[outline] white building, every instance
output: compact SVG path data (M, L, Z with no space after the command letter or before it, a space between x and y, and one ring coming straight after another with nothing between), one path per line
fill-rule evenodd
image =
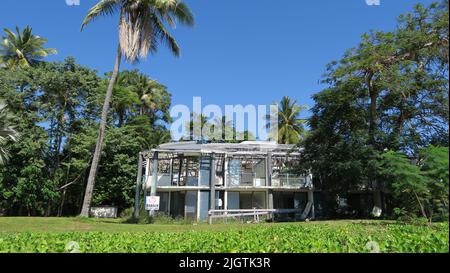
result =
M248 141L237 144L185 142L163 144L153 150L141 153L140 158L135 205L135 217L139 212L139 203L142 196L160 196L160 213L165 213L174 217L181 217L195 221L206 221L210 215L232 215L236 213L247 214L266 214L270 217L302 220L308 218L314 218L314 189L310 172L298 172L302 149L292 145L280 145L274 142Z

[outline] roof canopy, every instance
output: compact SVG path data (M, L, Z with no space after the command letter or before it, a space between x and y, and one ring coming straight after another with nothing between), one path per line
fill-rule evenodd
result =
M152 152L185 154L208 154L212 153L221 154L266 154L270 153L275 154L290 154L294 155L299 153L303 150L295 145L276 144L276 142L264 141L246 141L239 143L201 143L193 141L194 142L176 142L163 144L152 150Z

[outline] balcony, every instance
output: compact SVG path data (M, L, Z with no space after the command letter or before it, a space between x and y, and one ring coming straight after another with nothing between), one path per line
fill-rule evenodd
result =
M266 181L265 177L257 177L256 173L250 172L240 172L236 174L230 174L228 175L227 184L228 187L262 187L266 186Z
M307 177L296 174L284 173L286 174L277 174L272 177L272 185L273 187L286 188L310 188L312 185L310 179Z

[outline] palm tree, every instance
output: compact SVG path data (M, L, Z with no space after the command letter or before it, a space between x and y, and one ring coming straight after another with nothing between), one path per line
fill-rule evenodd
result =
M217 117L214 119L212 127L213 127L214 133L209 137L211 140L220 141L232 141L235 139L236 131L235 133L235 128L233 122L229 120L227 120L226 116L221 116L223 117ZM228 137L232 137L234 139L225 139Z
M27 68L40 61L44 58L52 54L56 54L57 50L50 48L43 48L47 40L33 34L31 27L28 26L21 32L17 26L15 34L10 30L5 28L4 31L6 35L0 43L0 66L5 66L9 68Z
M80 215L88 218L96 176L106 128L107 117L114 87L120 67L121 60L123 55L127 61L134 63L140 58L145 58L149 52L156 53L159 43L166 44L175 56L180 56L180 48L175 40L168 31L165 26L167 24L173 28L177 22L186 25L193 26L194 22L194 17L187 5L178 0L100 0L97 4L90 9L82 24L82 30L93 20L101 16L110 15L119 12L119 45L117 51L114 69L109 82L101 115L101 119L99 131L88 180L82 210Z
M269 119L278 121L278 129L275 133L279 136L276 137L272 135L272 139L277 138L279 144L297 144L303 139L305 132L304 126L305 120L299 118L300 113L308 107L297 105L297 101L293 100L285 95L278 106L278 113L273 113L267 118ZM271 129L270 124L267 124L267 127Z
M185 127L185 129L189 132L189 136L185 136L184 141L187 138L192 141L202 141L209 140L209 132L205 132L206 129L210 128L211 124L209 123L209 119L205 116L203 114L191 113L191 117L189 122L186 122Z
M17 141L19 134L15 129L15 127L10 123L13 118L6 105L3 101L0 101L0 165L4 165L8 159L9 155L8 151L4 147L8 140Z

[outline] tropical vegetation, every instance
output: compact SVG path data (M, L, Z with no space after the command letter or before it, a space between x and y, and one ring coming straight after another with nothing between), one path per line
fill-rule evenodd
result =
M177 43L166 28L165 23L173 27L178 23L190 26L194 25L194 17L187 5L179 0L151 0L147 1L133 0L100 0L96 5L91 8L83 22L82 29L99 16L109 15L119 12L119 43L116 55L115 65L109 81L103 105L99 130L86 187L81 215L88 218L92 200L95 182L97 175L100 157L102 152L106 129L107 119L110 104L112 100L114 86L118 76L122 55L128 61L132 63L136 62L140 58L146 58L149 52L155 53L160 43L166 44L175 56L179 56L180 49Z
M6 28L4 29L5 35L0 43L0 67L4 66L11 69L18 68L27 68L41 61L47 56L58 53L55 49L49 48L45 48L44 46L47 42L47 40L34 34L33 34L31 26L28 26L22 31L16 26L16 33Z
M101 75L94 69L80 65L71 57L59 62L51 62L44 58L57 51L45 47L46 40L33 33L30 27L14 32L6 30L0 48L0 214L11 216L64 216L87 215L88 207L100 205L118 206L120 213L132 207L134 195L139 152L172 140L167 126L172 122L170 114L172 99L170 88L137 70L119 70L122 59L133 63L156 51L159 44L167 45L176 57L181 50L167 28L179 23L190 26L194 23L192 14L183 2L176 0L101 0L91 9L82 24L83 28L99 17L116 14L120 17L116 63L112 72ZM427 218L428 222L448 219L449 152L448 57L448 0L426 6L416 5L413 11L399 17L398 26L392 31L373 31L363 35L360 43L346 52L341 59L330 63L323 79L324 89L313 96L314 103L311 107L311 116L306 118L306 109L293 98L281 98L277 115L279 143L300 145L305 148L301 168L313 171L315 187L320 188L327 217L349 217L349 211L341 211L335 199L345 197L351 190L374 192L374 205L379 206L382 193L389 196L392 213L383 213L383 217L398 217L402 219ZM243 139L254 139L252 132L240 131L223 117L213 120L194 113L186 128L191 131L189 140L238 142ZM193 121L199 121L200 130L194 131ZM207 130L219 127L223 130Z

